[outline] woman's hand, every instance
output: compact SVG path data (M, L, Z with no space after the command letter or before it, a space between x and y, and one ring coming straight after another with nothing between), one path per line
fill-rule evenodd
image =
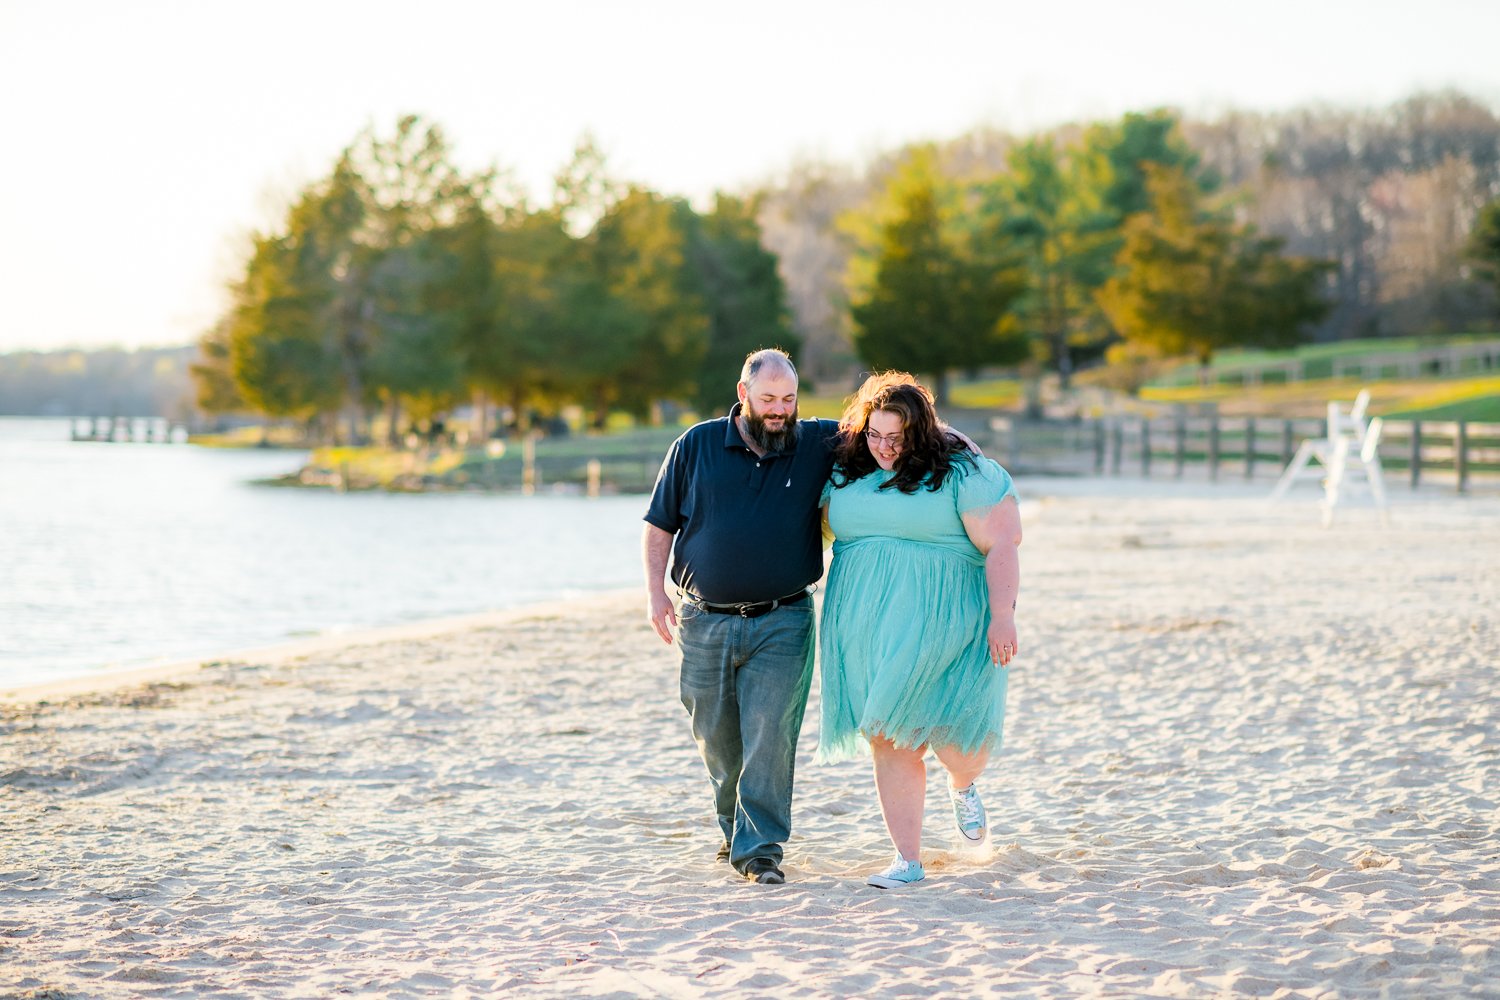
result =
M973 512L962 515L965 528L976 549L985 556L985 575L991 612L991 623L987 632L987 642L992 661L996 666L1006 666L1018 653L1018 642L1014 616L1019 585L1019 563L1017 550L1022 538L1018 506L1014 498L1009 496L985 513Z
M996 666L1005 667L1019 653L1017 633L1013 615L992 617L987 634L988 647L993 662Z

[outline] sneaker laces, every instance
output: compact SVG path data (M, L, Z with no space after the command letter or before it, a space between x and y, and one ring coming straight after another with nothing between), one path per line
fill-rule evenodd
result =
M981 801L974 786L970 785L967 789L953 792L953 802L962 812L962 824L966 827L971 825L982 826L984 820Z
M893 878L903 875L917 866L917 862L907 860L901 854L897 853L892 862L882 874L886 877Z

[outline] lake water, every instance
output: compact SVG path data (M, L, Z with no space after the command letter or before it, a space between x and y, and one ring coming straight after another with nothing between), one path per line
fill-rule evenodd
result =
M283 451L206 449L182 444L74 443L68 421L0 418L0 688L186 659L314 635L513 607L638 584L642 497L350 494L251 485L251 480L296 470L306 455Z

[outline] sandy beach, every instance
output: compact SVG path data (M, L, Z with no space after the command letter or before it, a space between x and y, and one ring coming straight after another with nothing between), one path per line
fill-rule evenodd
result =
M786 886L753 886L719 863L707 783L677 697L676 656L648 630L637 591L391 635L357 636L290 654L220 660L128 684L9 695L0 708L0 997L655 996L1386 997L1500 996L1500 497L1395 492L1390 531L1359 507L1322 529L1311 491L1272 507L1260 488L1083 480L1023 489L1022 655L1013 668L1006 747L981 780L993 827L991 851L977 856L957 852L939 779L930 783L923 884L887 893L862 884L890 856L865 761L816 767L817 686L802 737Z

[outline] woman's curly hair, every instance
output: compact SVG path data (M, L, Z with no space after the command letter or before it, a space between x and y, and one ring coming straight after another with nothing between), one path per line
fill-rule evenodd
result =
M931 393L907 372L890 371L871 375L861 386L845 409L840 421L838 442L835 448L836 468L833 479L835 488L840 488L864 477L879 468L865 436L871 414L877 410L896 414L902 420L902 446L895 460L892 477L881 489L893 488L911 495L924 485L933 492L940 490L956 456L962 461L967 460L967 447L961 439L944 429L938 418Z

